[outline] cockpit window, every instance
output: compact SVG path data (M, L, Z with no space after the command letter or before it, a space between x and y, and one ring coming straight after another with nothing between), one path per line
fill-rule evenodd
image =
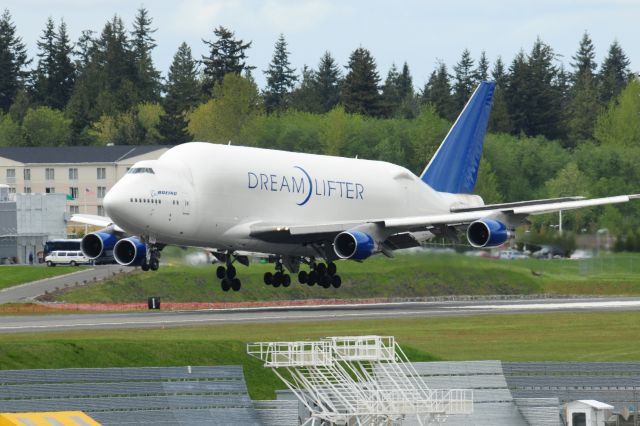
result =
M142 167L135 167L129 169L128 174L132 174L145 173L154 174L154 172L152 168Z

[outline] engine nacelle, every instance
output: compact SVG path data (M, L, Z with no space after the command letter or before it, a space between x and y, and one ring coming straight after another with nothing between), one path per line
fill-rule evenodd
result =
M512 234L503 223L492 219L481 219L470 224L467 230L467 239L472 246L478 248L486 248L497 247L501 245L511 238Z
M81 241L81 252L87 257L94 260L103 257L111 257L113 248L119 239L116 235L108 232L100 231L98 232L93 232L85 235Z
M118 264L125 266L134 266L141 265L146 260L146 245L136 237L130 237L119 240L115 245L113 252L114 258Z
M374 239L369 235L360 231L346 231L337 235L334 240L333 247L337 256L342 259L351 259L362 260L367 258L376 252L376 245Z

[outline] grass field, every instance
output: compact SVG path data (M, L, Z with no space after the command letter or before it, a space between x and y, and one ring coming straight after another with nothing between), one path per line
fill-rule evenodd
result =
M6 288L29 282L43 279L79 271L82 267L59 266L55 267L34 266L26 265L13 265L9 266L0 266L0 289Z
M240 292L223 293L215 276L215 266L184 266L177 262L162 266L159 272L129 274L110 281L66 290L54 296L57 301L108 303L145 301L148 296L160 296L163 301L185 302L200 301L230 302L260 300L283 300L321 298L419 297L426 296L455 295L534 294L538 293L596 295L640 295L640 256L610 256L580 261L564 259L552 260L500 260L451 254L426 253L418 255L402 255L392 259L376 256L363 263L339 262L339 270L344 282L340 289L326 289L293 283L290 288L274 288L263 285L262 278L264 272L273 270L273 265L255 263L249 268L236 266L244 287Z
M10 334L0 335L0 369L91 367L110 367L243 364L251 395L253 399L273 398L275 389L284 388L277 378L258 361L245 354L246 343L256 341L289 340L302 340L334 335L393 335L406 351L411 360L486 360L491 359L517 361L627 361L640 359L640 346L636 343L640 332L640 312L618 312L614 313L575 313L500 315L465 317L293 323L232 325L185 328L77 331L62 333Z

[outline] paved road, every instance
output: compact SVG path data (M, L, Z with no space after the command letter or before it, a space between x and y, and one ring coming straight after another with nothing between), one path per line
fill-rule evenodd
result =
M74 286L76 282L91 281L95 279L100 280L125 270L128 268L118 265L99 265L88 269L84 269L77 272L57 277L45 279L0 290L0 304L15 302L28 301L48 291L53 291L57 288L63 288L66 286Z
M582 311L640 311L640 298L572 298L570 299L547 299L511 301L486 301L426 302L393 303L364 305L296 307L208 310L171 312L160 312L156 311L112 314L85 314L18 316L0 316L0 333L47 331L62 331L80 329L105 329L200 325L246 323L319 321L361 319L460 316L468 316L501 313L536 313Z

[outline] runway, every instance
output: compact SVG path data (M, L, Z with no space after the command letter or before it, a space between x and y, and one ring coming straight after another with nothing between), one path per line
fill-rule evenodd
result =
M164 312L158 311L107 314L71 314L16 316L0 316L0 333L39 332L98 329L143 328L254 323L264 323L320 321L365 320L393 318L405 318L461 316L513 313L593 312L628 311L640 311L640 297L633 298L585 298L509 300L498 300L390 303L365 305L359 305L252 308Z

